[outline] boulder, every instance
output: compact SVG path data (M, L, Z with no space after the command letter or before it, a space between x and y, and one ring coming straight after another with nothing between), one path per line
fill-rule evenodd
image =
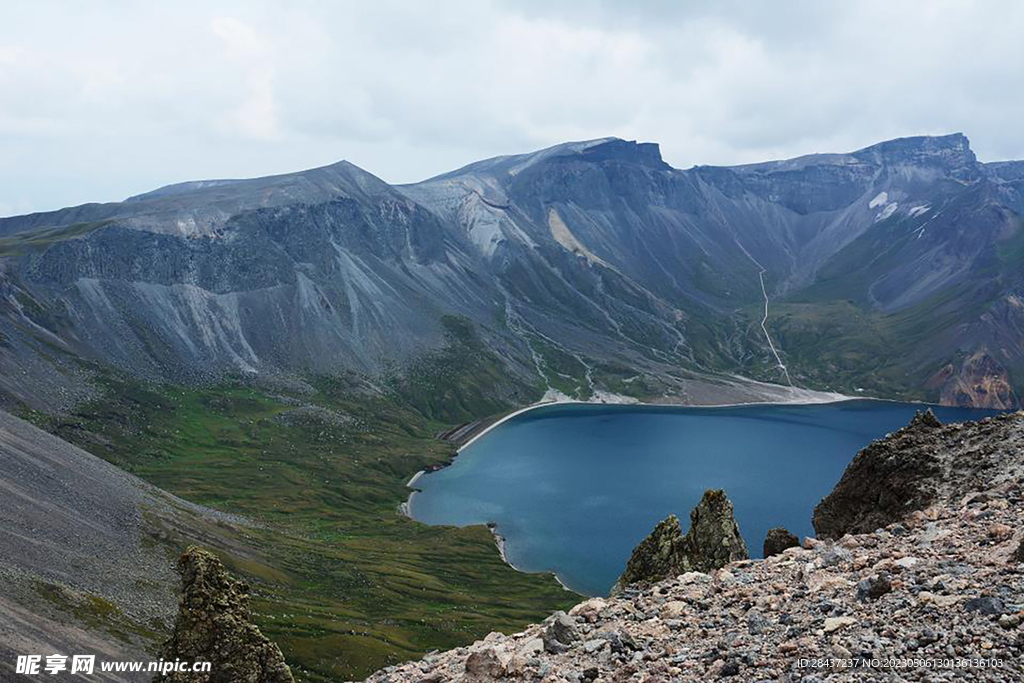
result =
M776 527L769 530L766 535L763 546L763 557L767 558L780 553L791 547L798 547L800 543L798 538L783 527Z
M573 645L580 637L574 618L559 610L549 618L549 622L542 635L544 650L553 654L563 652Z
M492 681L505 675L505 669L493 647L470 653L466 660L465 665L466 681Z
M995 616L1003 614L1005 611L1004 603L999 598L988 596L972 598L964 602L964 609L968 612L977 612L987 616Z
M857 598L861 601L867 601L876 600L892 590L892 586L891 579L888 574L882 573L864 578L857 583Z
M823 629L825 633L830 633L857 623L857 619L852 617L844 616L826 618L824 621Z

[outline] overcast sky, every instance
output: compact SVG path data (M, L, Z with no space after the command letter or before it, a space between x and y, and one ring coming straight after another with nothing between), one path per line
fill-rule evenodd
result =
M529 151L560 142L612 135L660 143L665 160L678 167L749 162L819 151L849 151L890 137L963 131L982 160L1024 157L1024 2L865 1L825 2L563 2L520 0L312 2L282 1L129 3L112 0L4 0L0 8L0 216L94 201L109 201L185 179L256 176L302 169L346 159L392 183L418 180L488 156Z

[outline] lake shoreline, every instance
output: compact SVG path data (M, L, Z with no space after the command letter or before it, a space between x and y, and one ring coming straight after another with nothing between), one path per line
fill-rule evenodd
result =
M518 567L508 559L507 552L507 543L506 539L498 530L498 524L494 522L489 522L485 525L491 533L500 556L503 562L515 571L522 573L534 574L538 573L542 574L547 573L551 575L565 591L584 597L592 597L569 587L556 572L552 571L542 572L528 572Z
M549 407L551 411L525 418L481 444L473 442L472 458L465 462L458 459L466 446L450 453L448 465L456 465L457 471L424 481L420 472L409 480L413 489L403 512L420 523L462 526L487 524L503 561L516 571L565 573L560 584L581 595L602 595L604 578L612 573L627 539L633 544L649 530L646 518L625 532L594 543L586 538L604 538L604 532L587 526L587 511L572 505L559 511L566 519L534 512L543 508L528 506L509 516L522 498L505 490L523 485L522 494L528 498L551 483L576 481L576 477L560 478L561 459L549 457L563 450L590 458L594 452L606 454L594 462L607 469L627 442L642 450L649 441L658 466L648 472L668 472L679 463L689 461L679 473L684 483L688 472L700 471L700 481L731 490L735 487L746 543L752 548L759 545L769 525L762 529L764 514L750 512L766 500L777 519L771 524L786 526L800 535L814 535L807 525L813 505L837 483L850 459L871 441L899 428L929 404L834 395L826 398L818 395L815 400L761 401L700 406L633 402L634 408L617 408L605 401L540 401L495 419L491 429L529 411ZM602 479L593 503L586 500L595 490L576 491L575 499L606 509L610 500L623 495L630 501L614 515L616 525L623 519L644 515L649 499L658 498L657 514L680 513L677 489L637 480L625 491L617 474ZM744 475L759 461L771 463L771 473L795 467L789 475L807 478L808 501L780 501L773 490L758 491L759 479L751 487ZM699 445L697 455L689 454L670 430L646 428L652 419L654 425L695 424L709 429L714 441L685 440ZM794 451L780 430L811 429L810 440ZM956 407L938 407L940 419L950 422L973 418ZM741 447L719 453L710 461L698 455L709 447L738 442ZM442 484L460 492L448 504L435 496ZM566 422L566 441L557 436L553 423ZM572 432L580 430L587 445L583 451L574 450L579 442ZM589 567L598 567L600 581L592 581ZM478 455L500 459L476 464ZM537 474L523 476L525 462ZM645 491L640 499L626 495L630 491ZM771 440L757 440L761 433L772 433ZM644 426L629 437L631 425ZM536 537L527 524L538 524ZM426 469L439 472L445 469L436 465ZM551 542L562 535L565 542Z
M497 427L523 414L542 408L560 405L582 405L601 406L626 405L641 408L647 407L691 409L696 408L721 408L778 405L817 405L862 400L887 400L872 397L850 396L833 392L819 392L811 390L802 390L808 393L790 400L773 400L709 404L689 404L670 402L644 402L627 397L603 393L602 398L611 400L587 401L569 398L538 401L512 411L491 423L458 447L448 460L418 471L409 479L406 485L411 491L408 498L398 506L398 514L418 523L412 512L413 498L421 491L414 486L425 474L443 469L453 464L464 450ZM490 530L502 561L516 571L524 572L508 559L505 538L498 531L497 523L489 522L485 525ZM551 571L552 576L566 590L587 598L587 594L571 588L558 576L557 572Z
M424 475L443 469L453 464L455 460L465 449L500 425L518 416L537 409L559 405L624 406L691 409L742 407L784 405L788 406L819 405L851 401L868 400L899 402L894 399L877 398L872 396L850 396L833 392L820 392L813 390L803 390L821 397L815 400L810 396L788 401L775 401L771 400L714 404L691 404L671 402L645 402L637 400L626 400L630 397L608 394L601 394L606 397L611 396L625 400L613 400L587 401L569 398L563 399L541 400L514 410L491 423L458 447L451 457L444 461L417 471L405 485L412 490L408 498L398 506L398 514L415 520L411 513L411 505L413 498L418 491L414 484ZM922 405L934 405L923 402Z
M831 392L813 392L821 397L805 396L786 401L771 400L712 404L692 404L669 402L645 402L637 400L611 400L589 401L568 398L566 399L542 400L515 410L490 424L457 448L456 455L497 427L515 417L537 409L557 405L621 406L691 409L743 407L783 405L789 406L818 405L860 400L891 400L865 396L852 396ZM420 473L425 473L429 470L421 470ZM623 399L629 398L613 395ZM412 481L419 479L415 476ZM444 467L452 463L449 461Z

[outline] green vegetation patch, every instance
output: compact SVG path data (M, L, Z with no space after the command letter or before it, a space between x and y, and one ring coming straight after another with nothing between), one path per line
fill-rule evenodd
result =
M411 493L405 484L417 470L449 460L452 448L433 437L450 423L432 420L389 393L370 392L343 378L316 378L313 393L260 389L241 380L206 389L144 385L104 375L105 397L64 418L30 415L44 427L160 487L189 500L261 522L262 528L247 529L238 549L218 550L229 568L244 575L255 587L254 609L259 627L280 645L300 680L319 681L360 678L383 666L420 655L432 649L453 647L478 639L493 630L513 631L577 600L549 576L517 573L501 561L490 532L483 526L462 528L425 526L400 515L397 508ZM432 371L470 391L488 378L440 374L441 364ZM465 400L461 405L467 411L492 405Z
M580 358L538 335L529 335L529 343L533 352L537 354L547 385L570 397L582 400L590 398L592 391L587 378L588 368Z
M137 624L120 610L117 606L102 597L91 594L74 591L62 585L37 580L34 584L35 592L48 603L63 614L69 614L88 627L104 631L125 643L146 642L154 642L159 636L159 632L152 627Z
M0 256L17 256L31 251L42 250L54 243L88 234L111 223L109 220L77 223L65 226L35 229L2 237L0 237Z
M463 317L448 315L442 318L445 340L442 348L429 352L415 361L409 369L396 378L391 387L395 402L410 407L422 415L447 423L459 423L506 410L511 406L528 404L540 396L537 388L510 377L503 361L487 347L471 321Z

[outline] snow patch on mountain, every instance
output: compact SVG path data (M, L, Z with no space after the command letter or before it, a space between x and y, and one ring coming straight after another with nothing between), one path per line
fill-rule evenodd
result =
M895 213L898 208L898 203L891 203L886 205L884 209L879 213L875 220L877 222L884 220L890 217Z

